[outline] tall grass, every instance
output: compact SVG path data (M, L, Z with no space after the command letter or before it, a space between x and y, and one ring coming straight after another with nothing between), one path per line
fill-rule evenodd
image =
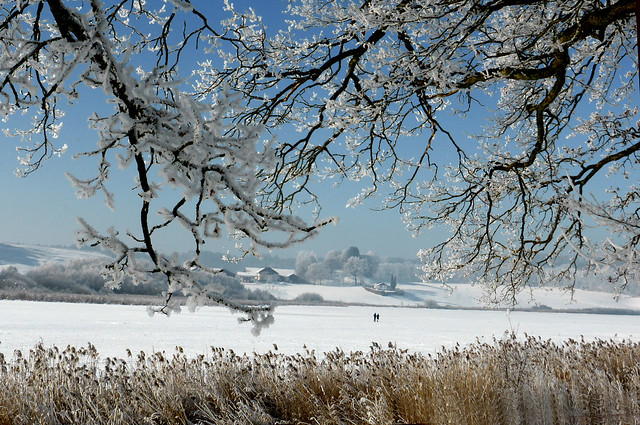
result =
M132 354L126 359L100 359L95 347L58 349L38 346L24 354L16 352L9 361L0 355L0 425L37 424L369 424L421 423L426 424L640 424L640 344L633 342L596 341L590 342L569 340L561 345L531 337L520 340L510 336L488 344L479 342L467 347L456 347L428 356L410 353L392 346L382 347L374 343L369 351L346 353L340 350L318 355L310 351L294 355L282 355L276 350L260 355L237 355L233 351L214 348L208 355L189 359L178 347L175 353Z

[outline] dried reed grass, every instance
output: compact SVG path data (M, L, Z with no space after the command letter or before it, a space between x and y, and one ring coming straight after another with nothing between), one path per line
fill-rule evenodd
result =
M374 343L368 352L345 353L339 349L319 356L310 351L294 355L284 355L274 351L260 355L237 355L233 351L213 348L209 355L187 358L179 347L171 357L163 353L129 355L127 359L100 359L96 347L58 349L37 346L25 355L17 351L9 362L0 354L0 425L43 424L393 424L407 423L426 424L640 424L640 343L625 341L568 341L559 345L530 336L522 340L508 336L490 344L478 342L467 347L456 347L428 356L410 353L390 345L387 349Z

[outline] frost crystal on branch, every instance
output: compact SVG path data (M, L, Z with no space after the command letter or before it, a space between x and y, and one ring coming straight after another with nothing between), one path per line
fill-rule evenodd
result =
M110 229L104 235L84 220L80 220L79 243L97 245L114 253L115 259L108 267L112 287L116 287L129 275L136 282L144 282L149 273L165 275L167 281L166 302L156 310L167 313L180 308L173 295L177 293L187 295L190 309L211 301L245 313L257 330L271 323L271 310L263 306L241 306L211 294L198 281L197 272L210 271L200 263L201 246L207 241L233 235L249 242L245 250L254 251L261 247L284 247L311 237L327 220L309 224L286 211L281 204L261 195L261 191L276 165L276 151L272 144L261 142L262 126L250 123L233 123L227 118L231 110L240 110L242 98L222 89L210 103L194 98L178 69L183 57L197 53L197 39L217 35L203 15L196 11L188 1L174 1L154 11L151 4L135 1L103 3L97 0L77 4L60 0L38 1L5 2L0 12L0 112L8 122L17 111L35 116L31 128L11 131L23 140L23 175L35 171L48 156L61 154L67 145L57 148L53 145L63 121L63 103L95 102L97 94L85 95L86 88L101 88L103 97L112 107L112 113L95 113L89 123L98 135L97 148L82 155L98 157L99 167L96 177L85 179L69 176L80 197L91 197L102 190L109 208L115 208L116 195L107 189L112 170L110 158L116 158L120 167L135 170L140 206L140 228L133 232ZM184 264L156 249L155 241L164 230L179 226L193 241L195 255Z
M312 191L313 176L364 181L372 188L353 198L358 202L384 193L384 208L397 208L415 233L434 227L447 228L450 236L420 252L426 278L439 280L472 276L488 284L494 299L515 301L515 294L528 284L571 278L586 260L600 262L624 276L634 262L585 250L597 236L589 228L596 220L615 238L629 241L621 245L608 243L607 252L637 251L638 231L616 225L588 202L587 193L595 197L611 218L631 224L640 207L636 185L627 183L638 179L637 111L628 105L637 105L637 33L634 0L602 1L461 1L351 0L328 3L315 0L292 0L287 11L291 16L288 29L269 36L253 17L234 11L224 35L210 38L212 48L229 60L223 69L202 61L196 88L202 95L218 92L227 80L235 81L233 88L251 102L235 116L236 123L255 122L276 134L289 126L298 130L297 135L280 140L273 190L304 178L296 190L302 194ZM600 181L607 176L623 184L604 190Z
M128 0L104 4L93 0L74 6L62 0L6 2L0 13L0 114L5 122L19 112L34 117L29 127L9 131L24 141L20 155L26 175L59 150L54 145L60 130L63 103L81 102L85 87L100 88L113 111L95 114L90 123L100 136L96 150L87 153L100 159L96 177L72 179L84 197L103 190L111 207L116 197L106 190L114 155L121 167L136 170L141 222L138 232L84 233L88 242L117 248L116 276L131 269L167 275L169 288L163 312L175 305L171 295L178 290L198 301L206 297L191 270L204 268L198 260L203 242L226 234L243 238L251 244L246 249L287 246L311 236L325 221L307 224L291 213L300 202L318 203L313 190L318 179L362 181L367 189L353 197L354 204L384 194L383 208L397 208L416 234L433 227L448 228L450 236L420 251L425 275L436 280L471 275L487 283L495 298L511 300L527 284L575 276L578 268L608 269L612 279L633 276L639 236L635 226L639 206L638 181L637 54L636 1L396 0L335 1L292 0L287 7L287 29L270 34L254 11L243 13L227 2L218 19L224 18L220 26L186 0L156 3ZM195 258L182 265L157 251L153 242L159 233L179 225L194 241ZM594 222L609 233L598 244ZM135 258L146 253L152 265L145 269ZM271 143L259 143L260 134L274 135ZM265 236L267 229L282 237ZM143 65L152 56L154 65Z

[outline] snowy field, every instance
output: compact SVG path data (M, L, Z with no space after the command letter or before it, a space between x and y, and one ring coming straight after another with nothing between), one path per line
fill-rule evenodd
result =
M249 324L238 324L237 317L223 308L207 307L192 313L187 311L170 317L158 316L150 317L143 306L98 305L13 301L0 301L0 351L10 358L15 349L26 351L40 341L46 346L56 345L61 348L67 345L84 346L89 342L95 345L103 357L125 357L127 347L134 352L165 351L172 354L177 346L181 346L188 355L207 354L212 346L232 349L238 353L267 352L277 345L280 352L289 353L303 352L305 346L319 353L330 351L338 347L345 351L368 350L373 341L385 346L390 342L414 352L431 353L438 351L442 346L451 347L458 343L465 345L479 338L486 341L495 336L500 337L507 331L514 331L521 336L526 334L559 341L569 338L631 339L640 341L640 317L619 315L595 315L575 313L557 313L486 311L363 306L331 307L287 306L276 309L276 322L255 338L251 333ZM372 317L374 312L380 313L380 322L374 323Z
M560 341L567 338L640 339L640 316L568 313L482 311L465 309L487 307L482 301L482 287L467 285L400 284L403 295L385 296L373 294L360 287L343 287L283 284L254 284L247 287L265 290L284 300L291 300L304 293L317 293L326 300L359 305L346 307L306 306L284 306L276 309L274 324L257 337L253 336L247 323L239 324L237 318L226 309L210 307L169 317L148 315L145 306L94 305L0 300L0 352L10 357L15 349L26 351L41 341L45 346L86 346L89 341L96 346L103 357L125 357L127 348L137 352L164 351L171 354L179 345L190 355L207 354L212 346L232 349L239 353L265 352L273 349L275 343L281 352L290 353L303 352L305 346L319 354L339 348L345 351L368 350L373 341L385 346L390 342L414 352L432 353L443 347L474 342L478 338L486 341L512 330L521 336L528 334ZM640 312L640 297L623 296L617 301L608 293L577 290L572 299L560 290L534 289L519 296L519 308L542 306L555 310L600 309L625 309ZM72 258L85 258L102 255L97 253L64 249L0 244L0 269L13 265L25 271L47 261L65 262ZM425 305L439 305L452 310L409 308ZM374 311L380 314L380 322L374 323L372 319Z

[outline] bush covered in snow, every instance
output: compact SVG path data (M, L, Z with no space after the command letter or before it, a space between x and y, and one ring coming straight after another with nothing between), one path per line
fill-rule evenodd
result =
M22 274L14 267L8 267L0 271L0 291L13 291L15 295L19 293L27 295L30 291L29 299L38 299L38 294L47 293L86 295L131 295L160 296L166 289L166 280L150 275L148 281L143 284L135 284L128 276L119 287L112 290L105 287L106 280L103 274L105 266L105 261L93 259L78 259L60 263L45 263ZM222 295L226 299L266 301L276 299L265 291L251 291L246 289L237 279L223 274L207 274L203 273L199 275L201 285L211 291Z
M302 303L322 303L325 301L323 297L319 294L315 293L306 292L297 296L294 300L294 301Z

